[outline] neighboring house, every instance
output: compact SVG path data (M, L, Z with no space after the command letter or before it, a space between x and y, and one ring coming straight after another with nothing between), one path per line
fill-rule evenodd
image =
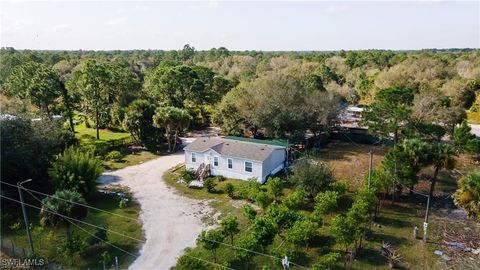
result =
M185 156L185 165L187 169L196 170L203 164L210 165L210 175L220 175L229 178L248 180L246 179L256 178L258 182L263 183L267 180L268 176L274 175L285 167L286 157L286 147L278 145L266 144L265 141L251 139L247 141L234 139L214 137L201 137L188 145L184 148Z

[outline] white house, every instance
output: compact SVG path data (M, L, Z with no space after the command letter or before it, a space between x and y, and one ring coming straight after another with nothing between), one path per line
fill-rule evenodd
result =
M254 140L244 141L232 139L215 137L202 137L189 144L184 148L185 156L185 164L187 169L197 170L202 163L206 165L210 164L210 175L219 175L230 178L246 180L252 178L256 178L258 182L264 183L268 177L275 174L284 168L286 160L286 147L262 143L262 140Z

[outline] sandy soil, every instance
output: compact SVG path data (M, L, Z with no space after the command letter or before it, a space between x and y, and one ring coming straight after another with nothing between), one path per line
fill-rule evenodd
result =
M162 176L167 170L184 161L183 151L174 154L149 161L143 164L132 166L119 170L105 173L99 180L104 184L113 183L128 186L141 205L140 219L142 220L146 241L140 251L140 255L128 269L168 269L175 265L177 257L181 255L186 247L194 246L198 234L207 227L201 222L201 217L210 212L207 202L190 199L177 194L163 182Z

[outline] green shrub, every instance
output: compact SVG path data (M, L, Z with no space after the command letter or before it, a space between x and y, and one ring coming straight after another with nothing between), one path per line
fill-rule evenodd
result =
M88 194L96 190L97 180L103 171L102 162L90 152L85 152L78 148L69 147L62 154L58 156L56 160L52 162L52 166L48 173L53 184L56 190L60 190L64 189L77 191L84 195Z
M215 191L216 182L215 184L215 178L211 177L209 177L204 180L204 186L210 194L211 193Z
M234 194L235 188L232 183L227 183L225 187L225 191L228 195L230 198L234 198Z
M113 161L120 161L123 157L123 156L120 151L114 150L109 152L108 152L106 156L104 157L108 160Z
M288 208L293 209L298 209L303 203L306 193L301 189L297 189L299 190L296 190L287 197L284 201L284 203Z
M183 174L182 175L183 180L188 184L189 183L195 179L196 175L195 176L195 171L190 169L189 170L185 170Z
M319 261L317 263L313 265L313 269L316 270L330 270L335 269L336 265L341 259L342 258L341 254L334 252L333 253L329 253L321 257Z
M205 263L204 262L194 258L187 255L182 255L178 260L175 268L179 270L193 270L191 269L200 270L204 270L208 269L209 266Z
M256 192L255 201L260 207L265 208L270 204L271 200L269 196L264 192L260 191Z
M250 179L247 181L245 181L240 184L237 188L237 194L240 198L245 199L247 199L251 201L256 201L257 193L262 190L261 189L261 184L256 181L256 179Z
M282 180L278 177L274 177L276 178L269 178L266 185L267 187L268 193L276 199L282 195L283 185Z
M58 243L57 248L57 254L71 265L73 265L74 261L73 259L75 254L82 251L85 247L84 243L80 241L80 237L78 235L74 235L68 238L65 238Z
M347 179L342 182L335 182L331 185L329 189L332 191L336 191L340 196L345 194L349 189L349 185L347 184L351 181Z

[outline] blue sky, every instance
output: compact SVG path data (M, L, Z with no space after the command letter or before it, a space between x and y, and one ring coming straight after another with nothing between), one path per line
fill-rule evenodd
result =
M231 50L309 50L390 49L454 48L480 48L480 5L478 1L462 2L424 1L394 2L366 2L362 1L348 2L232 2L212 1L200 2L88 1L78 2L68 1L26 2L1 1L1 45L23 49L171 49L179 49L187 43L200 50L223 46Z

